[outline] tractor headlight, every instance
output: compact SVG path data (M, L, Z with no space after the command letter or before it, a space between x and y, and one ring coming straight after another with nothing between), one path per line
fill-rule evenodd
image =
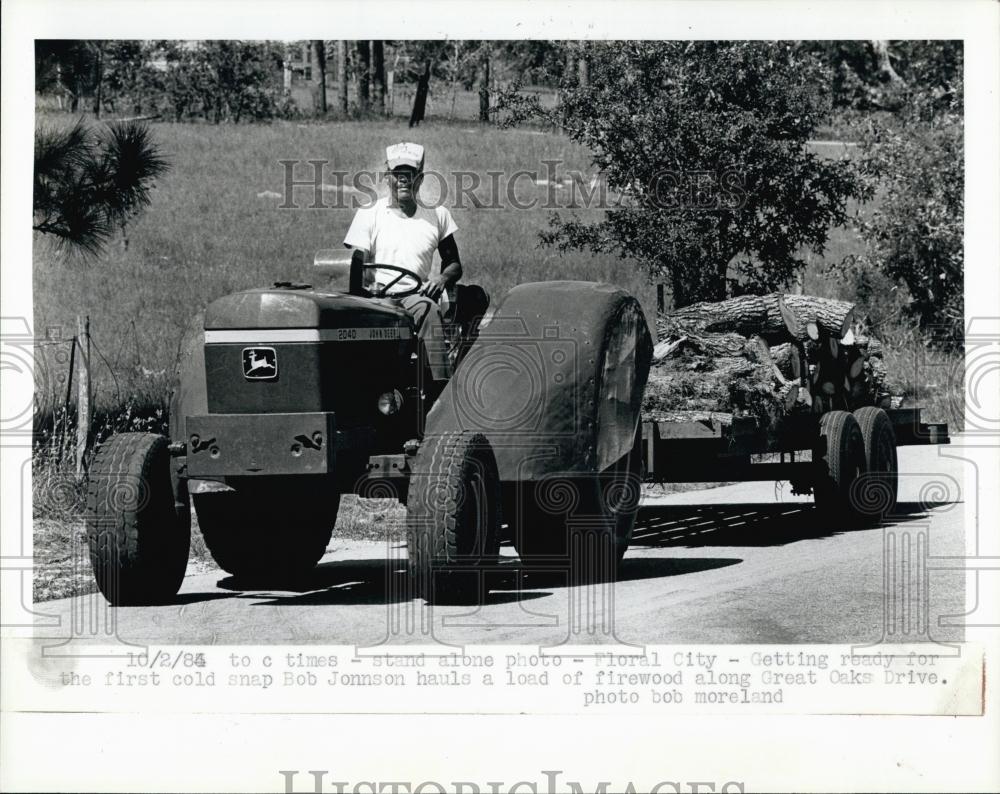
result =
M398 390L394 389L392 391L386 392L380 395L378 399L378 410L384 415L388 416L398 413L403 404L403 396Z

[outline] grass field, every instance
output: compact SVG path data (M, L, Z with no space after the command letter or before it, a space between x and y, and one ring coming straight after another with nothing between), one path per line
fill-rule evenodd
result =
M299 209L281 209L285 175L281 160L324 160L336 171L377 170L384 146L405 138L427 146L427 168L446 174L459 170L479 173L488 185L487 170L511 175L523 169L546 176L545 160L558 160L557 175L574 170L591 175L589 152L561 136L532 130L501 131L469 124L431 122L409 131L401 120L378 122L299 123L279 122L269 125L154 124L153 131L172 167L154 191L151 207L127 229L128 244L118 239L94 262L61 256L44 239L37 239L33 264L34 324L37 336L73 336L78 316L89 315L95 348L94 375L99 423L106 429L155 429L162 424L165 401L183 327L212 299L235 290L286 279L318 283L310 266L316 250L339 247L355 210L349 208L310 209L314 191L300 188L296 195ZM467 281L482 284L497 300L510 286L527 281L558 279L600 280L615 283L637 295L651 319L655 310L655 289L636 262L579 253L564 255L536 244L550 212L545 209L479 208L453 208ZM35 468L35 547L39 562L66 559L66 538L80 531L80 494L59 485L61 468L44 449L37 449ZM922 379L927 354L916 338L901 337L899 345L891 345L889 366L918 391L933 417L956 421L953 392L944 382L929 391ZM853 298L852 287L824 276L826 265L862 251L862 244L849 230L833 229L825 257L812 256L804 281L805 293ZM67 367L59 345L39 346L36 380L40 406L59 406L65 396L58 377ZM379 517L399 508L386 505L360 507L355 499L344 500L337 533L381 537ZM36 597L45 598L79 589L44 573L46 565L36 566ZM549 187L522 176L515 185L518 200L544 203ZM835 157L845 149L841 145L817 145L818 152ZM67 124L66 116L41 115L40 123ZM937 360L937 375L954 362ZM333 191L322 193L327 204L336 203ZM295 177L306 178L305 166ZM488 202L488 189L478 191Z

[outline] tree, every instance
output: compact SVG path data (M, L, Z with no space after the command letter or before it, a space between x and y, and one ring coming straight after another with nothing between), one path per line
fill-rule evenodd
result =
M135 122L121 122L102 127L88 127L81 121L68 130L37 130L35 138L33 199L33 230L56 237L60 243L92 255L99 252L116 231L120 230L150 203L150 191L156 179L168 170L168 163L162 156L146 125Z
M486 123L490 121L490 65L491 53L490 42L484 41L480 47L479 58L478 82L479 106L479 121Z
M448 41L423 40L406 43L411 65L411 75L418 77L413 105L409 121L409 127L417 126L424 119L431 78L439 66L442 56L447 52Z
M862 130L860 163L864 179L883 196L878 208L870 217L859 217L857 227L866 240L866 254L854 263L853 276L860 287L871 281L870 271L886 276L893 285L902 284L906 289L903 305L910 317L922 328L945 326L951 339L961 338L964 317L963 288L964 153L963 94L960 51L956 73L946 88L935 86L919 91L911 89L905 111L890 126L869 124ZM933 62L943 53L925 50L923 57L910 62L911 72L925 68L924 57Z
M700 300L721 300L729 295L785 287L804 265L803 248L822 254L830 227L847 222L847 199L865 197L865 189L847 160L820 160L805 144L830 111L829 74L814 58L786 43L744 42L638 42L588 42L588 84L580 85L573 69L566 69L560 84L562 107L544 109L536 98L505 90L500 102L510 125L533 119L564 126L569 137L589 147L610 191L620 197L597 222L554 214L541 242L566 250L583 248L635 258L655 277L669 280L675 308Z
M418 125L424 119L432 65L430 59L424 63L424 69L418 80L413 106L408 126L411 128Z
M338 103L342 114L346 116L349 108L348 99L348 81L347 77L348 71L347 65L348 61L348 42L343 40L338 40L337 45L337 75Z
M372 83L373 103L377 113L385 115L386 111L386 72L385 67L384 44L383 40L372 40Z
M162 42L158 46L165 63L162 95L165 112L169 112L177 121L198 114L214 122L270 119L282 113L284 46L276 43L235 41L179 42Z
M369 85L370 71L370 40L358 40L357 45L357 62L356 73L358 84L358 103L360 112L364 115L370 111L370 89Z
M938 40L930 41L844 40L840 41L804 41L795 45L800 51L814 54L833 71L833 98L835 107L846 107L858 110L886 110L898 113L908 109L910 96L931 92L943 97L961 80L962 41Z
M327 111L326 72L326 57L325 42L322 40L313 40L312 43L314 54L314 71L313 76L317 86L319 109L321 113L325 115Z

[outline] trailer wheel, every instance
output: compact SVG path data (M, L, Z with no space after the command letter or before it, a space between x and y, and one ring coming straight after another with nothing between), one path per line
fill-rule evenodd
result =
M475 601L485 593L484 568L495 563L499 553L500 503L500 485L495 455L486 437L480 433L453 431L425 439L413 463L407 503L407 538L410 576L417 594L431 603L467 603Z
M511 538L525 567L570 569L574 580L606 580L612 577L626 552L633 533L641 494L641 431L637 431L632 449L607 471L597 475L547 478L534 483L509 483L504 488L504 517Z
M872 523L880 522L895 506L898 490L898 463L895 434L891 420L885 411L873 406L865 406L853 411L860 427L864 444L866 476L861 479L855 488L854 501L858 506L860 513Z
M171 461L166 437L147 433L125 433L113 436L99 447L90 466L86 507L89 554L98 589L112 605L139 605L163 603L174 597L182 584L187 563L190 541L189 513L176 507L170 469Z
M815 469L814 496L816 505L823 515L833 517L843 522L854 523L862 516L852 500L853 485L866 470L864 442L860 425L851 413L844 411L830 411L820 416L820 431L819 442L813 452Z
M266 483L240 486L237 490L194 494L193 500L199 526L206 545L220 568L247 584L264 586L290 584L314 567L324 554L330 540L339 504L339 494L324 497L317 505L317 494L290 484L276 487Z

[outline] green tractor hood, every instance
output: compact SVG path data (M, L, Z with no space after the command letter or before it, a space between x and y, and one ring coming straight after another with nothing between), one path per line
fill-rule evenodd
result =
M241 291L214 300L205 311L204 330L275 328L313 328L317 329L411 327L411 321L408 312L388 301L332 292L327 293L304 289L276 287Z

